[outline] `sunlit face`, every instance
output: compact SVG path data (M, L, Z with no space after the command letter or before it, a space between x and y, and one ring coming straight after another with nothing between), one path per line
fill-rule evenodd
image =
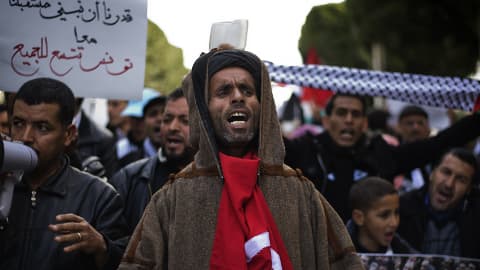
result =
M360 138L367 128L367 119L364 113L363 103L358 98L346 96L339 96L334 101L333 107L331 115L324 118L324 126L336 144L343 147L349 147L357 143Z
M243 69L238 67L229 67L219 71L212 76L209 86L209 97L208 108L213 124L218 144L222 152L235 156L240 156L246 152L245 147L257 136L259 125L260 104L256 94L255 83L250 73Z
M161 132L163 140L163 144L162 151L168 159L182 159L191 154L189 151L191 150L189 144L189 110L186 98L182 97L175 100L170 100L167 102L163 116L163 121L161 127Z
M416 141L428 138L430 133L430 129L428 119L423 116L419 115L410 115L402 118L399 122L398 126L399 132L403 141L407 143Z
M161 142L162 138L161 131L162 117L164 110L164 104L154 104L149 106L145 113L144 117L144 121L146 133L146 136L150 139L154 146L159 147L161 146Z
M117 126L126 121L126 118L123 116L121 116L121 112L125 109L128 103L128 101L124 100L108 100L107 103L107 109L109 121L110 125Z
M62 157L66 147L70 145L74 137L76 130L74 124L67 127L63 126L59 118L59 112L60 108L58 104L43 103L36 105L29 105L22 100L18 100L14 103L12 118L11 135L13 140L21 141L35 150L38 155L38 164L33 175L49 175L52 171L56 169Z
M438 211L442 211L454 208L466 195L470 191L472 184L472 180L474 173L474 168L467 163L463 161L451 154L447 154L442 161L434 170L431 175L430 180L429 192L430 196L430 202L433 209Z
M356 218L354 214L354 220L359 229L358 234L360 244L370 251L374 252L378 251L382 248L388 247L392 240L400 222L399 213L399 196L396 194L389 194L391 195L386 195L374 202L373 207L365 212L356 209L358 215Z

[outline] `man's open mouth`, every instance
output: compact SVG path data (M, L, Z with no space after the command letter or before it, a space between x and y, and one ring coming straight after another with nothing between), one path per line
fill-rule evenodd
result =
M247 122L248 118L247 114L242 112L234 112L229 116L227 120L230 124L234 125L243 124Z

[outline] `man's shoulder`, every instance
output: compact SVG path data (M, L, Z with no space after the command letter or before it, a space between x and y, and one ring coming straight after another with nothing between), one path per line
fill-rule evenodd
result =
M154 172L154 168L157 162L158 157L152 157L140 159L128 164L122 168L111 177L110 182L116 187L119 183L125 181L135 181L139 179L148 179L153 175L150 175Z
M101 178L86 172L81 171L76 168L72 166L68 165L65 172L62 176L64 180L68 183L69 187L75 190L78 189L83 189L87 188L90 190L96 190L100 192L116 192L113 186L105 180Z
M127 165L120 170L124 170L127 174L131 175L135 175L140 173L146 170L148 171L152 170L153 165L154 167L158 159L157 155L153 157L140 159L133 162Z

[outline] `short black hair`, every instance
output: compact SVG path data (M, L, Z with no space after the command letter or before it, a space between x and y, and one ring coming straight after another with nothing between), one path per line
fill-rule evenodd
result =
M66 84L58 80L50 78L37 78L28 81L23 84L18 91L13 100L13 105L17 100L21 100L30 105L38 105L42 103L53 104L59 105L58 118L62 124L65 127L71 124L74 116L75 104L75 98L73 92Z
M412 105L407 105L409 106L405 106L401 111L398 118L399 120L399 121L406 117L414 115L421 116L427 119L427 121L429 117L426 111L422 108L418 106Z
M171 101L175 101L179 99L180 98L185 97L185 95L183 89L180 87L177 88L167 96L167 102Z
M352 210L358 209L364 212L368 211L374 207L375 202L387 195L398 194L398 193L393 184L383 178L377 177L368 177L356 183L351 187L349 195L349 205Z
M332 113L335 100L339 97L350 97L358 99L361 103L362 105L362 113L365 117L367 109L367 102L365 97L360 95L347 93L335 93L329 100L325 108L325 112L327 116L331 116Z
M437 168L445 158L446 156L450 154L471 166L474 170L474 172L472 176L472 184L476 185L479 181L480 176L479 173L479 162L477 158L473 153L472 151L466 148L462 147L455 147L450 149L449 149L443 153L443 154L434 164L434 168Z

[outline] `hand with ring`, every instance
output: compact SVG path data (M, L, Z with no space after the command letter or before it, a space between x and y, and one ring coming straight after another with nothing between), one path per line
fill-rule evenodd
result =
M79 232L77 232L78 240L76 241L81 242L82 240L82 234Z
M61 214L56 216L57 224L49 224L49 229L55 233L54 241L67 245L64 248L64 252L81 251L87 254L96 254L105 253L108 248L102 235L82 217L74 214L68 213L70 214Z

